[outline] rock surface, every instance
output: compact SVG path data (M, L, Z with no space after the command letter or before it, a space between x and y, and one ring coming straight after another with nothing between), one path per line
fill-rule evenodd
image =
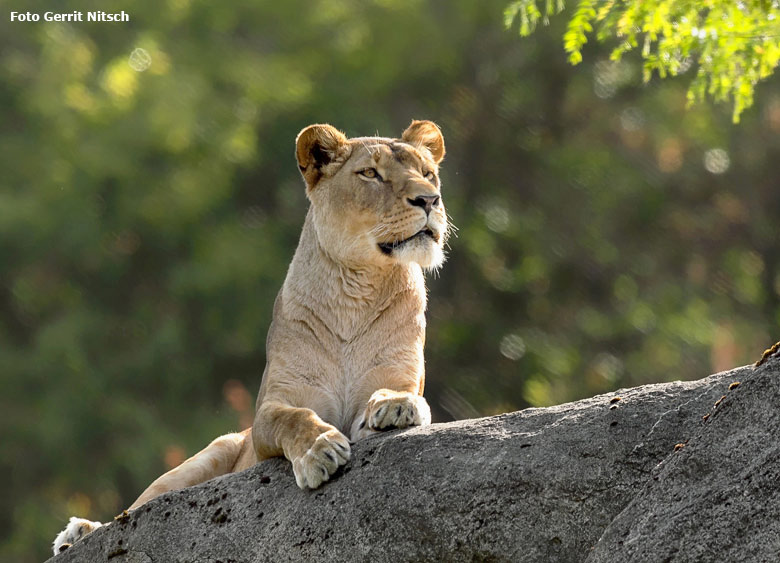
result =
M608 527L587 563L603 563L616 561L657 562L675 561L780 562L780 412L780 367L776 361L741 376L741 383L725 393L703 425L690 435L687 444L653 471L652 478Z
M780 362L772 360L757 369L741 368L696 381L648 385L544 409L531 409L498 416L429 426L372 437L354 445L352 459L330 483L312 492L297 489L287 460L268 460L242 473L225 476L202 485L164 495L84 539L50 561L133 563L149 562L374 561L510 561L514 562L715 561L775 561L780 550L780 477L779 450Z

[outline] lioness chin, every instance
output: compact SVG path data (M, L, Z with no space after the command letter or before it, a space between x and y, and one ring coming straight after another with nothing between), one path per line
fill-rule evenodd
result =
M296 140L296 156L310 204L298 246L275 304L266 344L267 361L257 400L253 428L219 437L203 450L154 481L130 507L132 511L162 493L197 484L217 476L246 469L260 460L283 455L291 461L299 488L317 488L350 458L350 444L380 430L430 424L430 410L423 396L426 291L422 272L442 265L449 226L440 193L438 166L446 153L440 129L431 121L413 121L399 139L373 137L349 138L330 125L316 124L302 130ZM53 543L55 554L103 524L73 517Z

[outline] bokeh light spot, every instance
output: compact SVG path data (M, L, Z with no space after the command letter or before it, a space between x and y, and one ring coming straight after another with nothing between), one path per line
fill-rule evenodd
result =
M730 166L730 159L727 152L725 150L718 148L714 148L705 152L703 161L705 169L712 174L721 174L726 172Z
M622 127L627 131L633 132L641 129L644 127L646 119L644 114L641 109L632 106L625 109L620 113L620 122Z
M140 72L146 71L151 65L152 59L149 53L144 48L136 47L131 53L129 57L128 63L133 70Z
M525 355L526 347L524 340L518 334L509 334L504 336L500 344L500 353L505 357L511 360L516 361L520 359Z
M484 213L487 227L492 231L499 233L506 231L510 223L510 217L508 211L504 208L498 205L494 205L486 209Z

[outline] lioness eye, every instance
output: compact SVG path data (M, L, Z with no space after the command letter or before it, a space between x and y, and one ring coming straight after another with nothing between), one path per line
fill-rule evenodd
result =
M357 173L366 178L372 179L377 178L381 180L381 177L375 168L365 168Z
M430 171L425 172L424 177L426 179L430 181L432 181L435 179L435 175L434 172L429 170Z

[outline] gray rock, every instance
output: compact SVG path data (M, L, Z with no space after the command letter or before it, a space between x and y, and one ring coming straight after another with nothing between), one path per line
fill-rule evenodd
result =
M671 561L756 561L776 559L778 540L777 497L778 493L777 428L773 415L778 405L778 364L773 361L759 369L741 368L696 381L642 386L563 405L389 433L362 441L354 445L352 459L331 482L312 492L297 489L289 462L279 459L266 461L244 472L219 478L195 487L166 494L96 532L50 561L58 562L141 562L380 561L525 561L532 562ZM702 418L722 395L727 396L705 422ZM743 382L730 392L730 383Z
M775 360L741 376L741 384L725 394L724 398L711 408L706 423L690 435L688 443L676 453L665 460L627 507L614 519L600 539L587 563L622 561L641 562L703 561L736 562L780 562L780 396L780 367Z

